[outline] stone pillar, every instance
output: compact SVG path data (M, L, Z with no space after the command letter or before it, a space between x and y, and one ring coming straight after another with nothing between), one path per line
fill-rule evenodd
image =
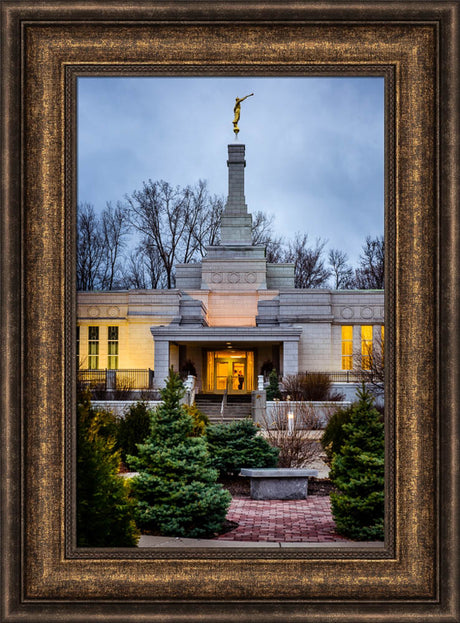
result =
M356 358L361 356L361 325L353 325L353 368L356 364Z
M222 215L221 224L221 245L252 245L252 239L251 230L252 226L252 217L248 213L244 193L244 169L246 164L245 159L245 145L241 144L230 144L228 147L228 198Z
M266 423L266 391L264 390L252 391L252 418L255 424L258 424L262 426Z
M282 373L284 378L289 375L293 375L298 373L298 357L299 345L298 341L285 341L283 344L283 369Z
M169 340L158 340L156 337L154 344L154 368L155 388L158 389L165 387L167 376L168 378L169 366Z
M373 348L377 348L376 347L381 344L381 326L382 325L377 324L373 325Z

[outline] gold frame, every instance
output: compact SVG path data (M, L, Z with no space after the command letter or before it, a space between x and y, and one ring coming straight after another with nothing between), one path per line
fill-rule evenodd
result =
M3 123L2 300L2 449L2 538L2 620L90 621L102 616L114 621L352 621L399 620L460 621L458 590L458 456L455 452L458 411L458 326L458 198L458 2L273 2L130 2L112 1L93 3L3 1ZM78 72L118 73L121 69L139 74L193 73L282 75L287 74L384 74L394 96L387 99L387 286L386 290L388 385L386 533L385 546L374 550L364 544L335 548L233 549L164 551L76 550L72 538L74 436L68 425L72 419L74 343L69 329L74 321L75 142L74 87Z

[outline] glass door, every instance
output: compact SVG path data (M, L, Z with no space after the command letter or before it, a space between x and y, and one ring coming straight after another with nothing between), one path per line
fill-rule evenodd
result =
M216 391L224 391L227 389L229 381L229 362L225 360L216 359L216 370L215 375L216 385L215 387Z
M232 360L231 362L232 382L231 387L232 393L236 393L240 391L246 391L246 369L245 360L241 359L242 360Z
M226 390L230 393L247 393L254 389L254 351L242 351L234 349L230 350L212 351L208 351L206 356L207 360L207 368L205 384L206 391L213 393L222 393Z
M220 393L227 389L229 393L239 393L247 391L246 374L246 359L242 358L237 359L233 358L217 359L215 361L215 391Z

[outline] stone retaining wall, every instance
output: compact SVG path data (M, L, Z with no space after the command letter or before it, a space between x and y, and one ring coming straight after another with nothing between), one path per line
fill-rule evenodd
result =
M139 401L92 401L92 406L98 408L112 411L115 415L123 416L130 406L135 404ZM153 408L161 404L163 401L145 401L149 408Z

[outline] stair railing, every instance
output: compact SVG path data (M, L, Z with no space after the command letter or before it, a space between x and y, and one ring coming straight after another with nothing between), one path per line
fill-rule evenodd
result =
M222 399L220 412L221 418L221 422L223 425L224 414L224 410L227 405L228 385L228 376L226 380L226 385L224 391L223 397Z

